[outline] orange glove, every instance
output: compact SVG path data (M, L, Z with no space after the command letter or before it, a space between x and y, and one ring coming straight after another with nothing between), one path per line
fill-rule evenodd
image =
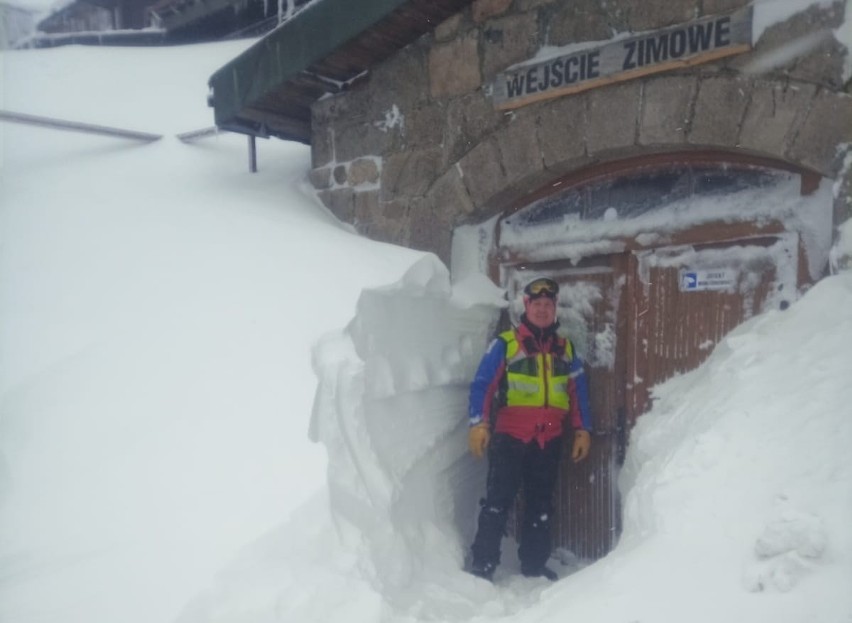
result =
M490 441L490 432L487 424L483 422L473 426L469 430L469 451L478 459L483 457Z
M581 429L576 431L575 430L572 451L572 461L575 463L582 461L588 456L590 450L591 442L590 432Z

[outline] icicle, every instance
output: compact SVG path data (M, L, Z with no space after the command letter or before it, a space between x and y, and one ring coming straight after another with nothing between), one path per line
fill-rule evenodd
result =
M286 10L284 5L285 0L278 0L278 22L279 24L290 19L293 15L295 11L295 0L286 0Z

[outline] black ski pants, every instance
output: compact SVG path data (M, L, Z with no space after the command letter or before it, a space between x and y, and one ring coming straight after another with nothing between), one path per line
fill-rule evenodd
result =
M500 563L500 544L505 531L508 515L521 485L524 489L524 515L520 533L519 556L523 571L534 573L546 564L551 552L551 539L552 495L557 476L562 446L562 438L558 437L547 442L542 449L536 440L526 443L505 433L498 433L493 436L489 448L486 494L478 520L478 529L472 548L474 568L493 570Z

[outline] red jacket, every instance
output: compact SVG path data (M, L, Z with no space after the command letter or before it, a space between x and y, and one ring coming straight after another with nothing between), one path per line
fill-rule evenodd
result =
M569 411L551 406L515 406L506 404L506 362L507 342L499 336L493 341L481 362L471 386L469 409L470 424L475 425L483 421L489 423L494 397L498 398L496 418L494 430L499 433L506 433L527 443L534 439L542 446L549 440L560 436L563 431L563 421L568 417L571 428L590 430L590 410L588 404L588 391L582 361L575 356L568 340L555 334L558 324L544 330L531 326L523 316L522 321L514 330L517 342L523 352L533 357L540 353L551 354L568 362L570 372L567 383L567 391L569 395Z

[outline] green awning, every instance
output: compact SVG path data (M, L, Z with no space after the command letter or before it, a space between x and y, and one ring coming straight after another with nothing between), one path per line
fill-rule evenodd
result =
M471 0L316 0L212 75L209 81L211 92L209 102L215 111L215 124L223 129L261 136L273 136L310 143L310 105L323 95L340 91L351 81L469 4Z

